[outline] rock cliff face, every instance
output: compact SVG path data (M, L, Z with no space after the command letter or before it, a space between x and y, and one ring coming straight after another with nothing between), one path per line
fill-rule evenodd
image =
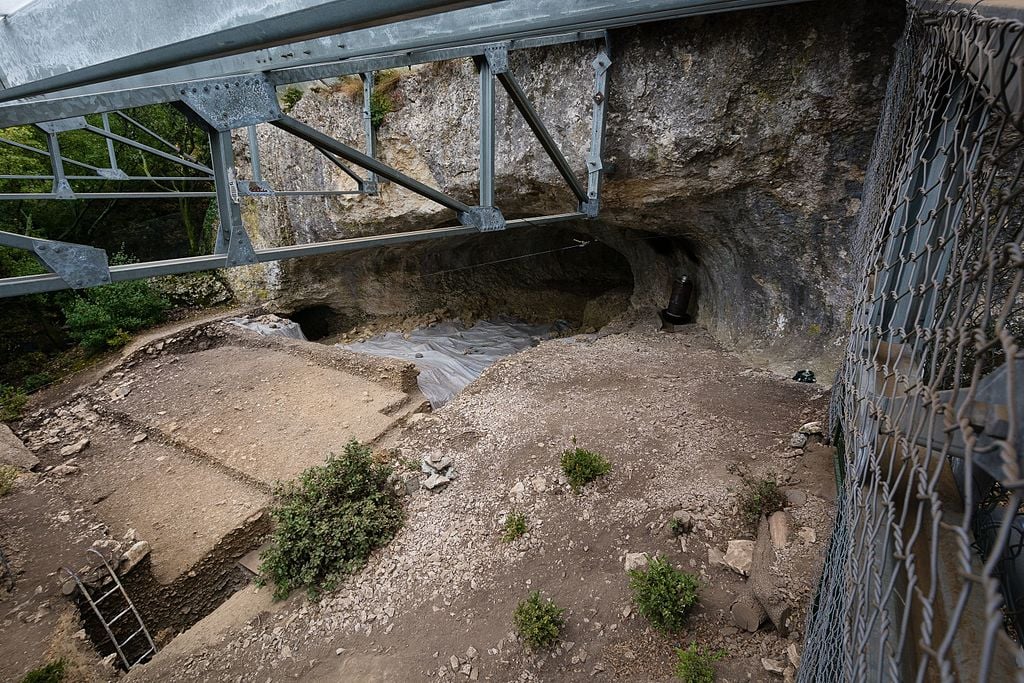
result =
M815 359L824 370L838 351L833 342L845 335L855 272L850 241L894 42L903 26L902 2L851 1L814 3L654 24L613 32L605 161L607 171L600 218L558 227L539 227L406 248L289 261L235 273L235 285L287 312L323 304L342 317L416 313L443 306L467 311L554 314L582 319L587 300L604 293L607 302L623 291L636 310L649 313L666 304L672 276L688 272L698 284L699 320L724 342L778 359ZM379 130L380 155L388 164L475 205L478 117L476 73L470 59L402 71L389 97L394 106ZM390 232L452 224L452 213L396 186L386 184L381 195L263 200L247 205L246 220L256 242L266 245ZM590 138L593 43L513 53L509 63L567 156L582 172ZM497 203L508 218L573 210L571 194L499 87ZM353 189L352 181L309 147L266 125L259 129L265 177L278 189ZM360 106L339 84L313 84L291 114L349 144L362 148ZM548 253L481 267L469 266L538 252ZM241 174L248 173L241 139L237 149ZM573 250L574 238L593 243Z

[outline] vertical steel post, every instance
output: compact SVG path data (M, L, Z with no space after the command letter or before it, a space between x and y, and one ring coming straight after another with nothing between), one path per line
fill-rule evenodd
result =
M117 171L118 169L117 160L113 140L108 137L105 139L107 147L110 166L110 170ZM111 132L109 120L109 116L106 112L101 114L102 119L103 129L109 133Z
M256 256L242 222L236 189L234 185L234 160L231 137L231 132L210 129L211 160L213 168L216 188L216 197L219 219L219 225L215 245L215 254L227 254L226 265L230 266L256 262Z
M603 45L593 63L595 74L595 84L593 98L592 137L590 150L587 161L588 179L587 201L581 205L581 211L591 218L598 216L600 204L600 193L603 176L603 165L602 156L605 128L607 101L607 84L608 70L611 64L607 36Z
M373 121L372 104L375 85L375 74L373 71L361 74L363 85L363 118L366 147L366 155L372 158L376 158L376 131ZM369 171L366 181L360 181L360 189L370 194L376 194L378 190L378 176L373 171Z
M479 70L480 88L480 156L479 183L480 207L494 207L495 142L495 132L494 128L495 106L494 79L489 62L485 59L477 59L477 65Z
M248 141L250 153L251 164L252 180L256 182L262 182L259 148L255 124L248 127Z
M57 134L53 132L47 132L46 137L47 149L49 154L53 176L52 192L58 198L73 198L73 192L66 178L64 166Z

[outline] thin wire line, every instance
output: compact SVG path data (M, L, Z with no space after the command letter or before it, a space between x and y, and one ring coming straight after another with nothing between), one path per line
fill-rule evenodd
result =
M432 277L438 275L461 271L502 263L563 251L582 248L592 244L595 240L584 241L576 240L577 244L571 245L564 247L526 254L472 265L425 274L421 277Z

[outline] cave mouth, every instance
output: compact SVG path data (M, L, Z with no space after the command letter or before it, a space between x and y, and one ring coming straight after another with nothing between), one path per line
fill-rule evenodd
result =
M566 322L570 332L594 332L629 309L634 287L634 275L629 261L621 252L584 232L565 227L539 226L494 233L392 247L322 259L302 271L301 277L317 284L317 299L293 306L287 316L299 324L308 340L331 344L378 332L405 330L433 321L460 321L469 326L478 321L506 317L532 323Z

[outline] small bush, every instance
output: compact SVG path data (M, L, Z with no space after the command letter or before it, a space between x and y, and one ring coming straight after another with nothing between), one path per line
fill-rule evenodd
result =
M525 534L528 529L527 519L525 514L515 510L508 515L503 526L503 539L506 543L514 541Z
M769 515L785 508L786 498L774 480L746 481L746 488L740 495L740 511L745 521L751 525L757 525L762 515Z
M0 497L1 497L9 493L12 489L14 483L20 472L16 467L9 465L0 465Z
M0 421L11 421L19 419L28 400L27 396L21 389L6 385L0 384Z
M295 588L306 587L312 597L324 590L331 590L342 577L362 567L372 551L393 538L402 525L402 510L397 494L387 480L393 471L388 465L373 461L369 448L353 440L347 444L341 457L331 454L324 465L306 469L295 482L279 485L276 492L278 499L270 511L275 524L271 546L262 556L261 573L275 583L275 599L283 599Z
M601 476L606 475L611 469L610 463L598 453L578 447L564 451L561 457L561 467L573 489L577 492L587 484Z
M376 89L371 93L370 104L371 123L375 129L381 126L386 116L394 110L394 105L390 95L387 93Z
M539 591L533 591L529 597L518 604L514 614L515 628L531 650L549 649L557 641L564 627L563 608L559 608L550 598L545 600L541 598Z
M44 371L26 376L22 383L23 387L26 392L32 392L48 385L54 382L54 377L49 373Z
M69 335L90 352L99 352L109 348L119 348L130 340L129 333L160 323L165 319L168 302L145 281L126 281L89 289L73 299L63 308Z
M711 651L698 647L693 641L687 649L678 648L676 652L678 660L675 669L675 676L685 683L713 683L715 677L714 662L723 658L726 654L725 650Z
M657 556L649 564L647 568L631 570L629 585L633 595L633 599L642 615L658 630L664 633L679 631L683 626L689 609L696 603L699 585L696 577L673 568L663 557Z
M44 666L31 671L23 677L21 683L59 683L65 679L65 663L62 659L49 663Z
M297 87L293 86L289 86L281 95L280 98L281 106L284 113L289 113L294 107L303 97L303 91Z

